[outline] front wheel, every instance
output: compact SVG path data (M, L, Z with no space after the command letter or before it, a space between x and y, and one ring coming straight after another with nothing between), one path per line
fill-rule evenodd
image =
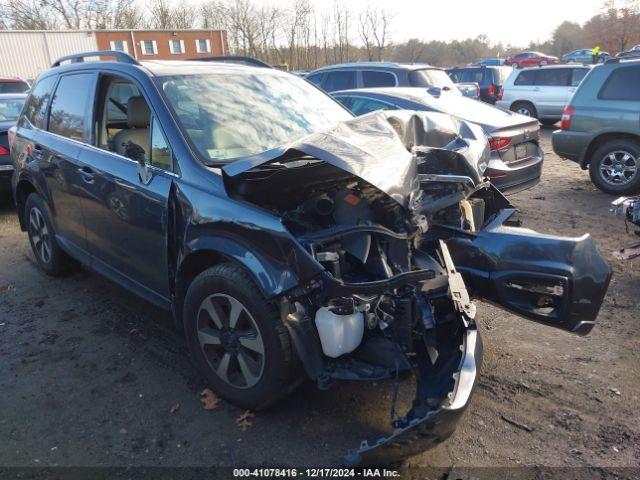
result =
M295 359L290 338L276 308L262 296L250 275L240 266L229 263L214 266L197 276L188 288L184 308L184 321L185 333L191 353L211 386L220 396L241 407L256 410L266 408L274 404L294 388L298 378Z
M511 111L527 116L537 118L537 112L534 106L529 102L515 102L511 107Z
M628 194L640 192L640 174L638 170L640 162L640 145L630 140L621 139L608 141L597 149L591 157L589 168L591 180L602 191L612 194Z

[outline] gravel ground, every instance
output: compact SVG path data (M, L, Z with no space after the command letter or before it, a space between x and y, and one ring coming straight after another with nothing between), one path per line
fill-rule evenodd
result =
M14 211L7 206L0 208L0 466L206 466L289 465L328 466L338 464L344 452L388 427L390 384L342 384L322 393L307 383L276 408L256 415L252 427L243 432L234 421L243 411L224 402L214 411L204 411L198 398L203 386L188 357L184 340L170 329L170 317L98 275L84 271L63 279L52 279L37 270L25 234L20 231ZM640 447L638 321L640 314L640 259L624 263L614 259L610 252L635 238L625 233L623 221L607 213L611 197L599 192L576 165L554 156L550 144L550 128L542 136L546 157L542 183L511 198L524 214L525 226L544 232L575 237L589 231L614 269L614 276L596 326L588 337L578 337L528 322L481 303L478 312L485 344L485 361L477 392L455 435L447 442L406 462L407 471L420 466L451 467L488 466L640 467ZM414 387L409 379L401 385L401 402L407 406ZM528 426L523 430L504 419Z

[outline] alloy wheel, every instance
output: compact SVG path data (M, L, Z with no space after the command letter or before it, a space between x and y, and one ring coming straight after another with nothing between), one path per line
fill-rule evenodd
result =
M30 210L29 219L29 230L34 249L40 260L45 263L50 263L52 256L52 244L51 237L42 213L39 208L34 207Z
M608 153L601 159L599 171L603 180L608 184L618 186L628 184L637 176L638 160L632 153L622 150L617 150Z
M528 108L524 106L521 106L516 109L516 113L518 113L527 116L532 116L531 113L531 112Z
M234 387L243 389L252 387L261 379L264 369L265 347L257 323L244 305L234 297L224 294L213 294L203 300L198 310L197 327L198 338L201 350L210 366L217 376L226 383Z

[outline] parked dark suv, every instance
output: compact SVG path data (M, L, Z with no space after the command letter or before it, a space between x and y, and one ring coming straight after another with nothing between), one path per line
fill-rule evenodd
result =
M448 76L445 70L424 64L408 64L389 62L355 62L332 65L315 70L306 76L307 80L318 86L327 92L359 88L394 87L408 87L435 88L459 94L461 93Z
M640 60L630 60L614 58L594 67L581 83L563 112L561 120L561 129L553 133L552 142L554 151L560 156L576 162L584 169L589 169L591 179L596 186L607 193L617 194L640 193Z
M495 104L500 90L509 76L513 71L513 67L497 66L472 66L468 67L457 67L446 70L448 74L455 83L470 82L477 83L480 88L480 99L486 103Z
M279 70L211 62L139 62L120 52L95 52L63 58L39 77L19 119L11 152L16 168L12 181L21 227L26 231L39 266L52 276L67 272L79 262L172 312L206 381L223 397L248 409L266 408L293 390L305 375L325 389L338 380L379 380L397 377L401 371L415 370L416 400L404 417L394 419L394 433L370 445L365 441L347 455L350 463L388 463L435 445L451 435L473 392L483 348L470 295L477 295L529 319L581 335L590 332L612 274L588 234L576 239L547 236L514 227L513 207L482 175L490 149L480 127L442 114L404 111L375 113L356 118L333 99L304 80ZM117 61L81 62L95 55L114 55Z

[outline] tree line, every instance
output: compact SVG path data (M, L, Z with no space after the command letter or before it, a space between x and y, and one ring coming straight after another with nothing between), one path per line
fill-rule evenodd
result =
M415 39L393 43L392 38L395 15L392 10L370 6L355 11L346 0L334 0L329 7L318 10L307 0L293 0L286 6L257 3L252 0L213 0L195 5L186 0L153 0L142 3L137 0L0 0L0 28L29 30L90 29L187 29L195 28L220 29L226 30L231 50L236 54L252 56L273 64L284 64L295 70L311 70L324 65L349 61L378 60L421 62L439 66L462 65L483 57L505 57L522 49L540 50L546 53L558 55L580 48L590 48L598 44L603 50L614 54L640 42L640 0L625 0L620 7L614 0L607 0L601 10L583 25L568 20L558 25L549 39L541 43L532 42L528 46L493 43L487 35L462 40L442 41Z

